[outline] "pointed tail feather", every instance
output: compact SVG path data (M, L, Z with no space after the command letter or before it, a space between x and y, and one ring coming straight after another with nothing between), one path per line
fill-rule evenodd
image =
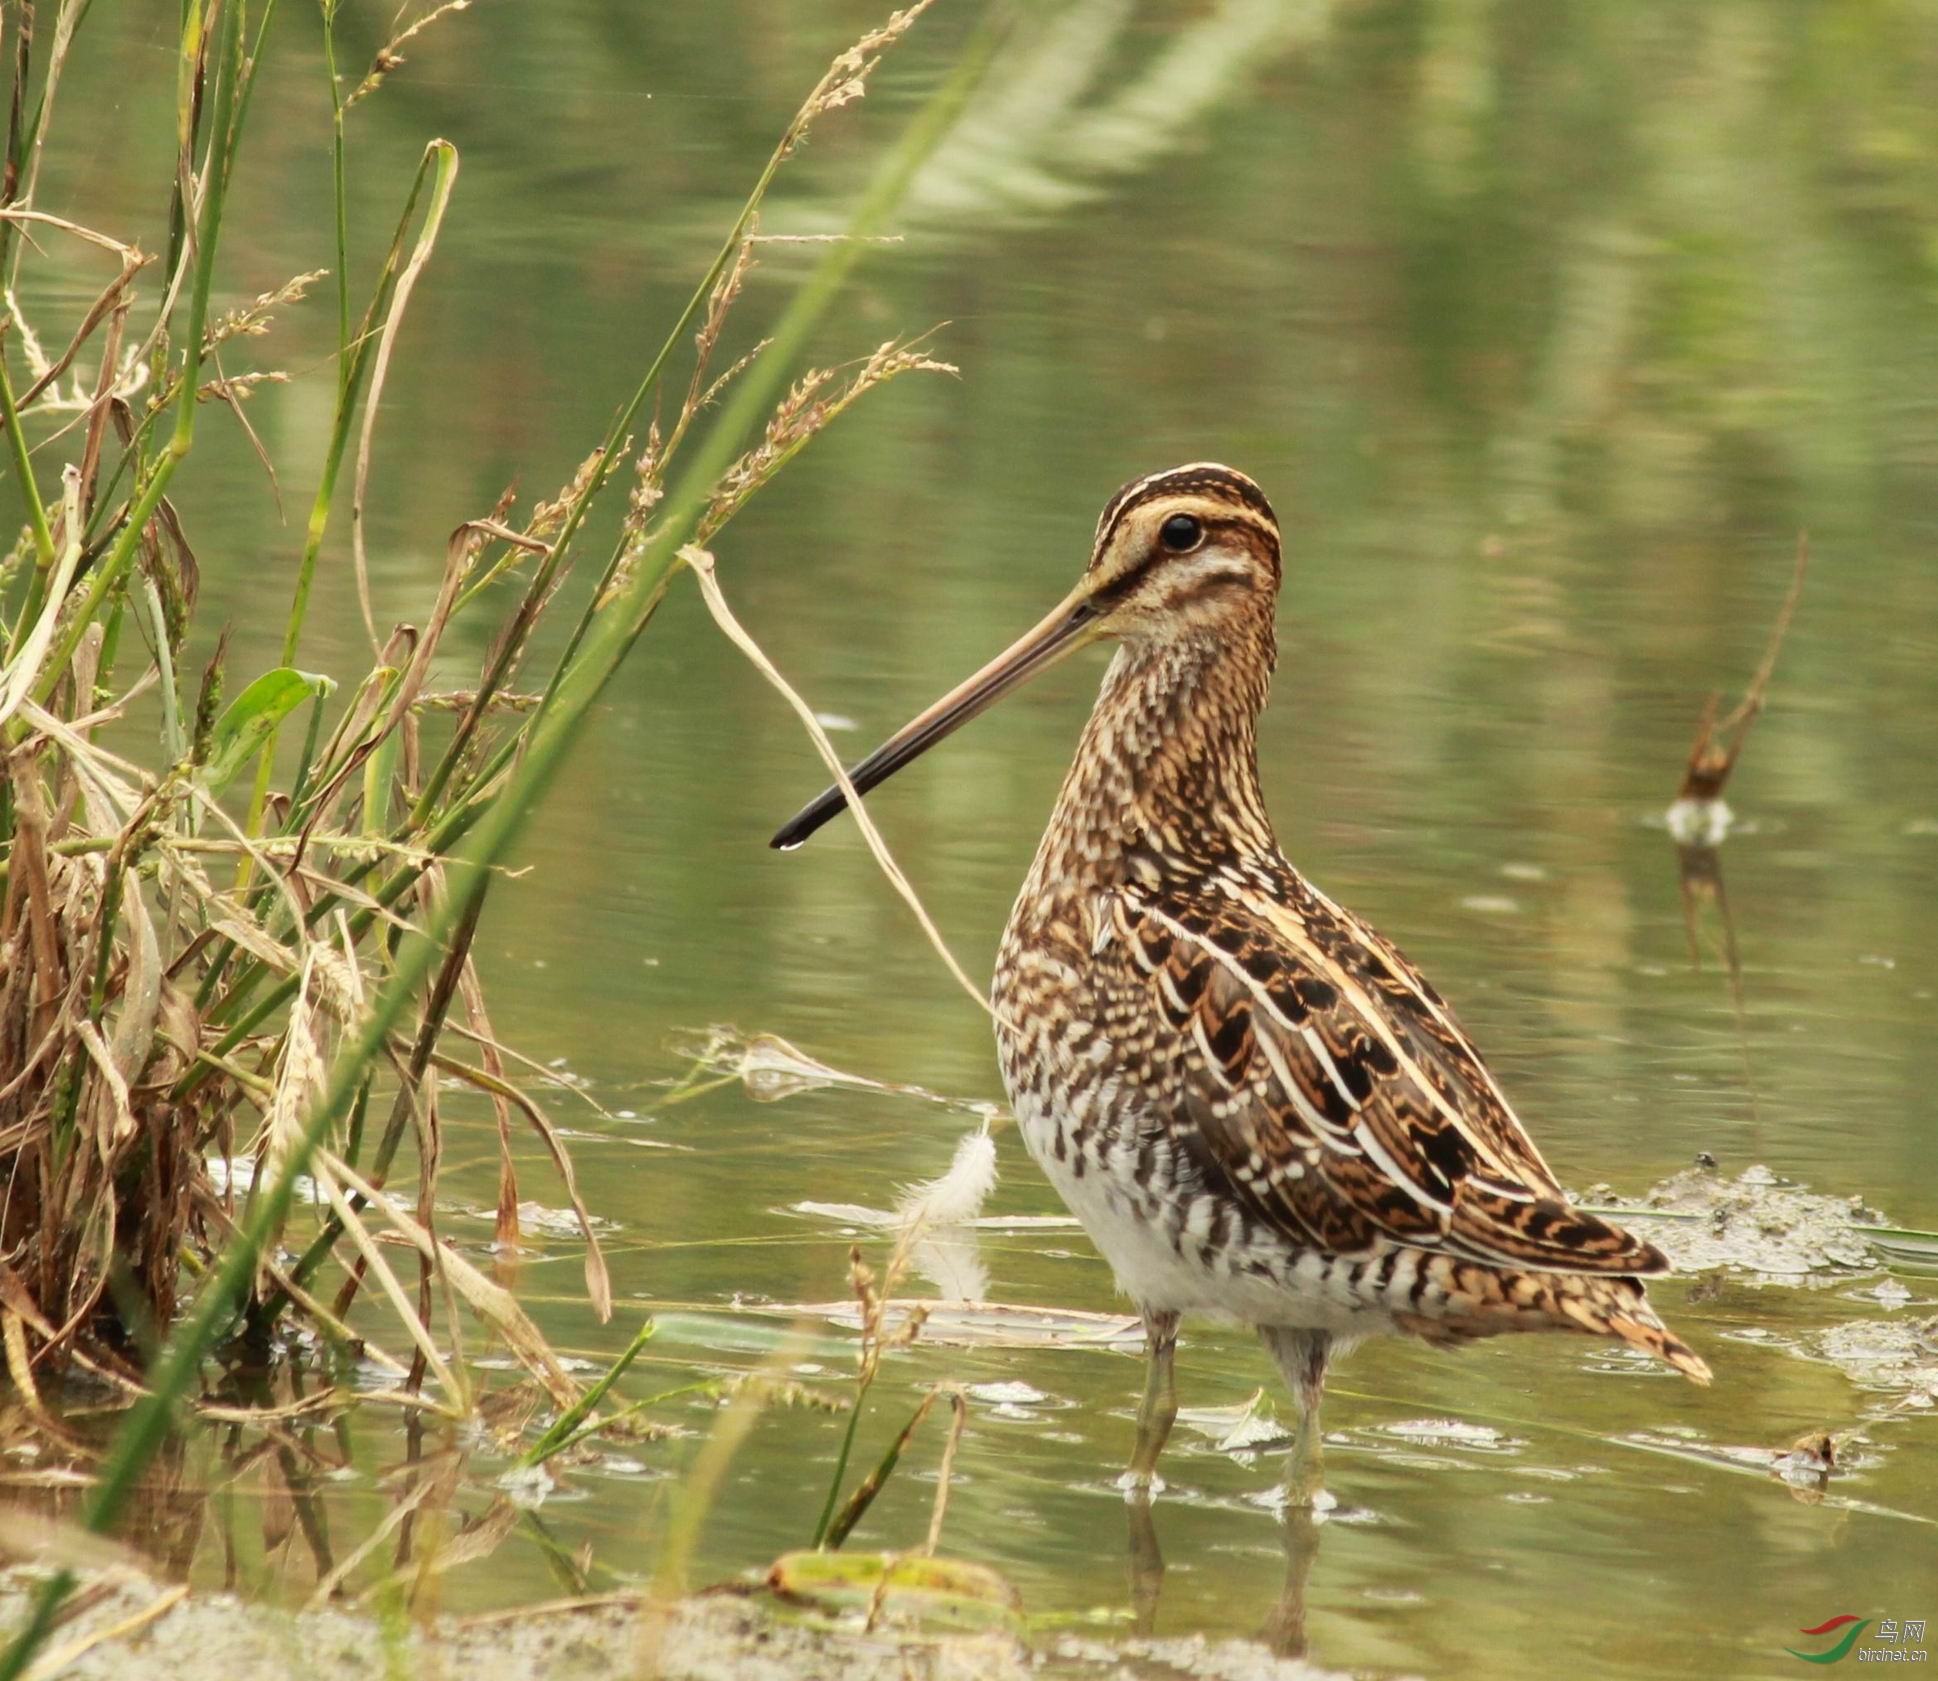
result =
M1567 1318L1590 1334L1612 1336L1669 1364L1699 1384L1707 1385L1713 1377L1710 1368L1688 1345L1675 1335L1649 1306L1640 1284L1630 1279L1602 1279L1569 1276L1555 1279L1554 1303Z
M1397 1326L1433 1342L1463 1341L1511 1332L1561 1329L1614 1338L1664 1361L1697 1383L1708 1384L1713 1376L1705 1361L1666 1326L1647 1301L1642 1282L1634 1277L1505 1271L1439 1255L1422 1274L1436 1286L1436 1311L1424 1313L1416 1306L1392 1313Z

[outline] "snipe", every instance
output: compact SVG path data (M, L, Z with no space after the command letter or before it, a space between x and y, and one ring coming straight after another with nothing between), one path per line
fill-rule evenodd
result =
M1317 1408L1330 1353L1372 1332L1399 1331L1446 1343L1512 1331L1562 1329L1618 1339L1706 1382L1709 1368L1650 1309L1641 1279L1668 1270L1659 1250L1569 1202L1447 1004L1390 942L1303 879L1280 853L1259 789L1255 732L1275 661L1274 608L1281 572L1279 525L1257 484L1226 466L1196 463L1132 481L1105 506L1085 576L1042 623L853 768L851 782L864 793L1025 680L1079 647L1107 637L1119 644L1002 942L992 989L1002 1076L1027 1145L1141 1311L1152 1356L1130 1479L1148 1483L1176 1410L1171 1365L1180 1314L1213 1314L1257 1326L1291 1385L1302 1415L1294 1465L1314 1465ZM774 836L775 847L798 846L846 803L830 788Z

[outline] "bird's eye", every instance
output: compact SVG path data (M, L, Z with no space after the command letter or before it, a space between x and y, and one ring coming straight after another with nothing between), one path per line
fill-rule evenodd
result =
M1179 513L1168 518L1160 529L1160 539L1166 549L1174 553L1186 553L1198 546L1205 534L1201 521L1192 515Z

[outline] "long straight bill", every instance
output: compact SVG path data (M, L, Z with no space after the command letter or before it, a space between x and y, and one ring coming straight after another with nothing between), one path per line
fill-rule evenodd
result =
M925 710L849 771L849 779L858 794L866 794L967 721L980 714L1007 693L1098 635L1097 614L1083 585L1003 653ZM775 834L769 844L780 851L796 848L847 806L847 796L837 785L823 791Z

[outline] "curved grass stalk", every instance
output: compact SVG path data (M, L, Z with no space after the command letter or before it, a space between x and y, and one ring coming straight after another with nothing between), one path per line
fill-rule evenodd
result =
M886 844L853 785L837 751L812 708L786 680L732 612L719 587L712 555L702 550L688 549L680 557L696 576L708 609L722 631L781 695L796 714L835 781L847 797L850 810L878 867L913 913L924 934L956 982L981 1011L995 1014L984 992L965 973Z
M459 153L448 140L431 141L419 170L420 181L425 166L435 159L435 174L422 227L415 245L396 280L389 309L377 343L359 442L352 497L351 520L353 555L359 602L373 649L380 646L369 595L363 516L372 440L383 387L395 339L419 275L430 259L457 180Z

